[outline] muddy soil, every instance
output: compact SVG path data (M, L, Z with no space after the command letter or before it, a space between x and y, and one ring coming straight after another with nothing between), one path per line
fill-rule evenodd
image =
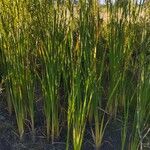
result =
M0 95L0 150L65 150L66 146L66 130L67 129L63 128L60 137L56 138L54 143L47 142L43 125L44 121L44 119L40 101L36 104L36 108L35 127L35 136L33 141L33 138L32 133L28 126L27 125L25 133L22 139L20 140L17 129L17 126L14 113L10 116L7 109L7 105L5 100L5 96ZM121 131L118 123L115 122L108 126L106 130L102 144L100 150L121 150ZM82 150L95 150L94 143L91 135L91 131L89 126L86 127L85 135L84 137ZM73 150L71 143L70 145L70 150Z

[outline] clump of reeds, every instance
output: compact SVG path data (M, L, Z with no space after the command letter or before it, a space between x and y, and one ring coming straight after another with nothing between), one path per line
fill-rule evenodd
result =
M132 0L118 1L106 1L106 5L102 6L97 0L79 0L76 5L73 1L51 1L41 0L21 1L2 0L0 3L0 54L1 60L0 64L1 70L1 78L4 83L2 88L6 89L8 108L9 112L15 111L19 134L21 138L25 130L25 125L27 118L31 123L31 128L34 135L34 127L35 115L34 111L35 98L34 94L35 90L35 83L40 82L44 106L43 108L45 117L47 139L53 141L60 135L61 114L63 109L64 118L66 122L67 134L66 149L69 149L69 143L72 142L74 149L78 150L82 149L82 144L87 123L91 125L91 134L95 143L96 149L100 149L106 127L112 119L116 120L120 116L122 124L122 150L128 147L128 149L142 149L144 146L144 141L149 134L150 106L149 102L150 78L149 72L150 66L149 53L149 29L148 25L149 21L146 14L148 11L148 4ZM61 85L63 85L63 90L64 99L60 98L61 92ZM132 130L129 142L127 133ZM105 16L105 18L100 17Z

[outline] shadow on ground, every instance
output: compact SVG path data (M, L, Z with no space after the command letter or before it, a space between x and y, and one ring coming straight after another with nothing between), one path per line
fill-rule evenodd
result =
M66 146L65 142L66 140L66 133L64 129L63 132L65 133L61 133L60 137L52 144L48 143L44 134L43 126L41 122L43 122L43 117L38 114L42 114L41 112L37 113L38 117L37 115L38 120L36 123L36 132L35 139L33 142L30 130L27 129L27 131L21 141L17 133L17 127L15 119L15 115L13 114L9 116L6 105L4 99L3 101L1 96L0 99L0 150L65 150ZM114 125L116 128L116 124L114 124L107 128L105 134L100 150L120 150L121 140L120 134L121 132L119 128L117 126L117 129L113 128ZM82 150L95 150L93 140L91 136L90 129L87 128L85 134L85 138L84 138ZM70 150L73 150L72 146L70 144Z

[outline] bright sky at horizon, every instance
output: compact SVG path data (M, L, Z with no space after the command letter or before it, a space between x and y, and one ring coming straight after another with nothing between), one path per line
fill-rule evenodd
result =
M105 0L99 0L101 4L104 4L105 2ZM140 2L141 1L143 2L145 0L136 0L138 1L139 4ZM114 2L116 0L111 0Z

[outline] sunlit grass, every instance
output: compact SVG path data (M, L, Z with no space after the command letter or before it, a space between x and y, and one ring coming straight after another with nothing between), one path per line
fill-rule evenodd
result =
M34 128L35 114L34 110L35 98L34 94L35 90L35 83L40 81L40 86L42 93L44 107L43 107L45 119L47 139L53 142L60 135L61 113L65 114L64 118L67 123L65 127L67 130L67 144L66 149L69 149L69 143L72 142L74 149L78 150L82 149L82 143L86 129L87 121L91 126L91 133L97 149L101 147L102 140L109 121L117 119L118 115L121 116L122 128L121 136L122 138L122 150L124 149L127 143L127 131L132 131L130 143L126 146L131 150L144 148L143 143L149 132L149 122L150 116L149 112L150 106L149 102L150 78L149 74L150 66L149 36L150 32L149 28L148 5L138 5L134 0L128 0L114 4L108 0L105 6L101 6L97 0L81 0L76 4L69 0L61 2L57 1L35 0L27 1L19 0L21 1L2 0L0 3L0 53L1 63L0 61L2 83L0 83L1 92L6 91L7 95L7 101L9 113L15 111L18 128L21 138L25 131L25 125L26 119L30 120L33 135L35 130ZM61 101L59 88L63 85L64 91L64 99ZM66 106L60 106L63 102ZM105 118L106 114L110 117Z

